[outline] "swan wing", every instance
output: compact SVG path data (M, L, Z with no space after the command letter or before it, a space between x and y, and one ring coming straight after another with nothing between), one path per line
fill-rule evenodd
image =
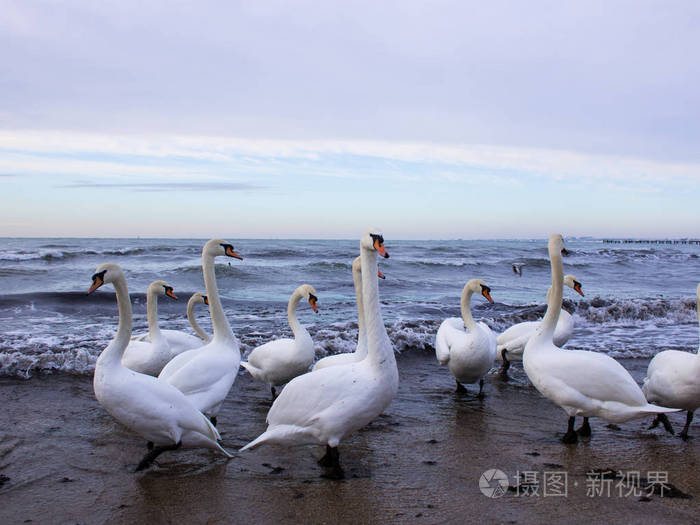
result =
M446 319L441 324L436 335L435 347L437 360L444 365L450 360L450 351L453 345L463 339L466 334L462 318L455 317Z

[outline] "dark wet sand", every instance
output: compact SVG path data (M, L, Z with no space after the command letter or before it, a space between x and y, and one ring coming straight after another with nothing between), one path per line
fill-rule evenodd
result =
M514 369L509 383L490 375L483 402L471 394L457 395L449 372L439 367L430 353L416 352L399 356L401 382L398 397L382 417L341 444L341 458L348 478L340 482L321 479L316 461L323 453L322 447L265 447L238 455L232 461L206 451L177 451L164 454L154 468L142 474L132 471L145 450L145 442L115 423L94 399L90 377L48 376L28 380L0 379L0 523L467 523L697 523L700 518L700 424L691 426L692 441L684 442L659 430L646 431L651 419L628 422L616 431L593 419L593 437L587 442L566 446L558 441L566 426L566 414L530 387L521 368ZM218 419L225 446L233 451L263 431L269 393L265 387L241 373ZM667 471L668 481L693 499L651 496L649 501L640 501L638 496L620 497L613 481L611 496L587 497L586 471L607 468L625 471ZM496 500L482 495L477 484L482 472L497 467L513 478L517 471L550 471L568 471L568 497L536 496L524 497L511 490ZM639 381L647 361L623 361ZM670 416L679 432L685 416Z

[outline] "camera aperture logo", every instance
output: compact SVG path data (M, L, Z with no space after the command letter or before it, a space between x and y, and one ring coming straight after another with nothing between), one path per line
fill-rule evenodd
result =
M479 480L479 488L484 495L490 498L499 498L505 495L505 493L509 486L508 476L503 471L496 469L489 469L482 474Z

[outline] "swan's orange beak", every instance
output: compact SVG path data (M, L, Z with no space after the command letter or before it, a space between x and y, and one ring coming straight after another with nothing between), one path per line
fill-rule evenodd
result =
M92 278L93 284L92 284L87 292L87 295L89 295L95 291L97 289L104 284L104 282L101 276L97 274L96 274L92 276Z
M315 296L311 295L310 294L309 302L312 308L315 313L318 313L318 308L316 302L317 304L317 299Z
M377 272L378 277L382 279L386 279L386 277L379 269Z
M243 257L232 249L234 248L230 246L226 246L225 251L225 255L229 256L230 257L236 258L243 261Z
M209 305L209 301L207 296L203 296L203 301L205 305Z
M167 286L169 287L165 287L165 294L170 297L177 300L179 298L174 294L173 289L174 288Z
M581 284L577 282L575 282L574 286L574 290L580 294L580 295L585 297L581 287Z
M482 291L482 295L491 303L495 303L494 302L490 295L489 290L486 290L486 289Z
M384 246L382 242L379 241L379 239L375 239L374 242L374 248L379 254L385 258L389 258L389 255Z

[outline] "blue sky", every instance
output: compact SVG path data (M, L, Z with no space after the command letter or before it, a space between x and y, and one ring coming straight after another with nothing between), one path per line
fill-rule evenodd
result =
M354 237L368 225L378 225L392 238L542 237L556 230L568 235L625 236L698 236L696 210L700 197L700 63L690 50L700 49L700 8L696 2L501 2L413 1L391 2L122 2L112 6L91 2L0 2L0 236Z

